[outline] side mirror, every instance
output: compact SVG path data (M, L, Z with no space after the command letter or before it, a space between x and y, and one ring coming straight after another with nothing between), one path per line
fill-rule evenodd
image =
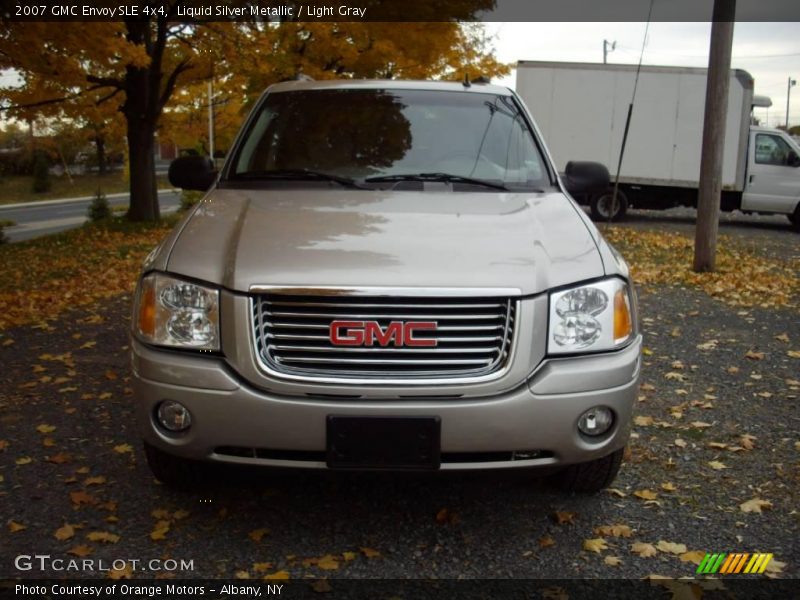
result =
M800 158L796 152L792 150L790 150L787 157L787 163L789 166L796 167L800 166Z
M566 166L564 176L564 182L568 192L572 195L597 194L605 192L608 188L610 184L610 177L608 169L602 163L590 162L569 161Z
M212 161L208 157L202 156L184 156L174 160L170 164L168 172L168 179L173 186L187 190L206 191L212 186L217 176L217 172Z

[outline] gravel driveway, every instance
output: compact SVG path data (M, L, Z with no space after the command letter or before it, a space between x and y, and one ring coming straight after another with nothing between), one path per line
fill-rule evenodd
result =
M653 287L639 292L646 350L643 382L629 455L613 490L590 496L565 496L527 474L463 474L443 476L307 473L248 470L222 473L206 489L177 493L158 484L148 472L133 421L127 359L128 296L113 299L91 312L74 313L54 330L18 328L0 338L0 512L4 521L0 535L0 577L91 576L85 573L19 572L13 558L21 554L47 554L61 558L193 560L193 570L175 574L190 577L336 577L539 578L691 576L704 552L773 552L770 577L800 577L798 490L800 479L800 359L789 353L800 350L800 320L796 309L733 308L692 289ZM763 245L767 253L798 253L800 237L777 224L763 229L726 223L724 232L745 244ZM634 215L627 227L685 229L683 216ZM134 577L152 577L160 573L135 570Z

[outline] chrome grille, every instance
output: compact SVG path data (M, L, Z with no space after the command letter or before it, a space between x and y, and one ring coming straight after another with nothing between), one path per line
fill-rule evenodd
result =
M266 294L252 297L255 347L261 364L270 370L301 378L396 379L475 378L497 373L508 362L513 340L516 301L508 298L464 298L357 296L298 296ZM419 331L416 338L436 340L436 347L396 347L393 341L389 345L355 346L334 345L330 339L331 322L336 321L377 322L384 331L392 322L421 321L436 322L436 331Z

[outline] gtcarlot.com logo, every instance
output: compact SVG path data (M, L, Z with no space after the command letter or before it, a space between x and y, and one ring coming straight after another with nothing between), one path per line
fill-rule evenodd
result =
M20 571L93 572L124 571L142 571L163 572L194 571L194 560L150 559L120 558L111 560L95 559L74 559L54 558L50 555L37 555L18 555L14 561L15 568Z

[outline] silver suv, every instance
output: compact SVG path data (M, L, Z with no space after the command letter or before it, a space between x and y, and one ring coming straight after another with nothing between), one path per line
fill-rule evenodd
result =
M550 467L568 491L595 491L609 484L619 470L639 380L641 342L628 266L570 197L564 182L591 190L608 186L608 171L593 163L571 163L560 178L529 113L512 90L486 84L391 81L297 81L270 86L252 111L219 174L205 157L184 157L171 164L170 179L178 187L210 191L146 260L136 293L133 321L132 360L136 408L150 468L164 482L182 485L202 475L202 462L328 469L464 470Z

